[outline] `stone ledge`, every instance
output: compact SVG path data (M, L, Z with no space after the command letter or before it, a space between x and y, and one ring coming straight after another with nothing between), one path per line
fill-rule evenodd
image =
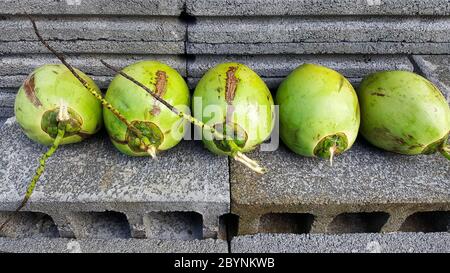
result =
M243 253L247 252L277 253L281 252L290 253L450 253L450 233L443 232L441 233L399 233L377 234L350 234L336 235L310 234L304 235L282 234L260 234L252 236L245 236L235 237L231 243L231 253Z
M335 1L323 0L309 1L287 0L236 0L232 1L222 0L186 0L187 12L192 15L199 16L278 16L295 15L327 15L450 15L450 4L445 0L417 0L413 1L409 0L394 0L372 1L341 0Z
M222 240L215 240L211 239L187 241L173 240L158 240L136 239L89 239L79 240L58 238L54 239L35 239L31 238L23 239L16 239L0 238L0 252L25 253L227 253L228 249L227 242Z
M86 213L110 211L126 214L131 226L141 234L145 227L143 219L149 212L196 212L202 216L203 230L203 237L217 237L220 216L230 212L228 158L213 155L203 148L201 144L184 141L174 148L160 155L157 161L146 158L127 157L114 148L104 133L99 135L80 143L61 147L49 161L45 172L42 176L29 203L24 211L42 212L52 217L58 227L64 229L67 236L73 236L75 230L71 227L79 222L71 216L77 213ZM46 148L29 140L22 132L12 117L3 126L0 131L0 136L3 140L0 144L1 157L0 162L0 211L13 211L22 199L26 187L37 165L37 160Z

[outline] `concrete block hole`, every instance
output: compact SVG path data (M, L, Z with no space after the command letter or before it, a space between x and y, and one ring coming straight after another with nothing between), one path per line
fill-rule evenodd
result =
M219 226L218 239L226 240L230 240L235 236L237 236L238 232L239 220L239 216L235 214L229 213L223 215L219 217Z
M144 216L143 221L147 238L166 240L186 240L203 239L203 219L201 214L194 212L150 212Z
M407 218L400 228L400 231L407 232L445 232L450 231L450 211L434 211L430 212L418 212L411 215Z
M384 212L361 212L359 213L343 213L336 216L333 220L328 227L328 232L337 234L344 233L373 233L380 232L382 227L385 225L389 217L389 214Z
M59 237L59 233L57 227L54 222L52 218L48 215L43 213L37 212L19 212L15 215L14 212L0 212L0 223L2 223L8 219L12 215L14 215L12 219L4 228L0 233L0 237L19 238L30 238L28 237L39 238L45 237L54 238Z
M296 234L309 233L311 229L312 224L314 220L314 216L312 214L302 213L271 213L263 215L260 219L259 233L292 233Z
M76 238L97 238L101 239L120 238L131 238L131 233L129 223L125 215L122 213L111 211L107 211L103 212L84 212L70 213L68 217Z

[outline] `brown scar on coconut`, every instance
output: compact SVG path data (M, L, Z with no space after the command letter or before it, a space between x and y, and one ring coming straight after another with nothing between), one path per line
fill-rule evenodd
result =
M34 106L39 107L43 106L42 105L42 104L38 98L37 98L35 90L35 77L33 73L31 76L26 79L24 83L24 87L25 93L27 97L31 102Z
M165 93L167 88L167 74L163 71L157 71L156 74L157 78L155 86L155 93L158 97L162 97ZM156 116L160 114L161 110L157 103L156 99L155 101L151 111L149 112L153 115Z

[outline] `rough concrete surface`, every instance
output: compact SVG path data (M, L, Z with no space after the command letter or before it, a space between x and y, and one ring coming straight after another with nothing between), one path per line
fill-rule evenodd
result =
M129 1L91 0L65 0L61 1L47 0L8 0L0 6L0 14L21 14L25 12L29 14L82 14L105 15L179 15L183 9L184 0L151 0Z
M405 42L397 41L395 42L325 42L319 43L315 42L307 43L252 43L247 44L237 43L215 44L205 43L194 43L188 42L186 46L186 50L188 54L234 54L238 55L255 54L450 54L450 42L435 43L433 42L425 43Z
M313 43L360 42L388 42L393 43L397 42L410 43L450 43L450 18L444 17L406 18L401 19L388 17L359 18L319 17L306 18L302 17L283 17L253 18L249 17L239 18L220 18L208 17L198 19L196 23L188 26L188 42L193 43L220 44L252 44L261 43L265 44L284 43Z
M99 40L95 41L81 40L74 40L72 41L52 41L48 43L56 50L61 53L101 54L105 53L122 54L183 54L185 50L184 41L170 42L166 42L152 41L148 42L134 41L130 42L126 41L109 41ZM48 53L47 49L37 41L13 41L9 42L4 42L0 43L0 54L23 54Z
M139 17L130 19L126 17L98 17L72 16L70 17L39 17L35 19L38 28L46 40L71 41L94 41L98 40L111 41L124 41L129 42L136 41L145 42L156 41L160 42L183 41L185 36L185 31L186 27L178 18L172 17ZM0 21L0 26L2 29L2 34L0 41L6 42L17 41L37 41L37 37L34 33L32 26L28 18L20 16L14 16Z
M326 66L336 70L348 78L360 78L375 71L396 69L413 71L413 65L409 60L407 56L397 55L239 55L235 56L231 55L199 55L194 58L187 61L187 73L189 77L201 77L208 70L218 64L224 62L239 62L247 65L262 77L285 77L297 67L302 64L307 63L314 63Z
M0 238L0 252L27 253L228 253L227 241L210 239L185 241L179 240L157 240L135 239L80 239L82 240L55 238L54 239L46 238L26 238L18 240L16 239Z
M27 78L29 74L22 74L24 75L4 76L0 76L0 89L16 90L13 92L15 93L7 92L1 93L1 94L5 94L7 95L4 95L9 97L13 95L18 91L20 87ZM92 75L88 74L94 81L100 89L107 89L112 80L114 76L114 74L108 76L104 76ZM1 95L0 96L0 101L2 100Z
M101 64L100 60L103 60L112 65L119 68L122 68L135 62L146 60L158 61L167 64L179 72L182 76L186 76L186 62L183 57L175 55L125 55L92 54L70 55L70 54L66 56L66 60L73 66L89 75L106 76L106 75L110 76L116 74ZM56 57L50 54L31 54L27 55L9 55L0 57L0 75L4 76L27 75L32 72L36 68L45 64L60 63Z
M266 213L312 213L315 217L311 232L329 232L329 226L336 215L346 212L387 212L390 216L387 222L381 222L382 231L393 231L398 230L406 217L417 211L439 210L450 211L450 166L445 158L437 154L432 155L406 156L382 151L359 139L350 150L337 157L332 168L327 160L299 156L288 150L283 144L274 152L255 152L246 154L268 168L268 173L262 176L254 173L237 163L230 161L232 212L240 216L239 234L257 233L259 229L259 218Z
M280 84L284 78L282 77L278 77L272 78L262 77L262 79L270 90L273 92L275 92ZM190 89L194 90L200 80L200 78L187 78L187 83ZM356 86L360 83L362 79L360 78L348 78L349 81L355 86Z
M399 233L377 234L351 234L335 235L313 234L302 235L284 234L261 234L250 236L244 236L234 237L231 243L231 252L234 253L256 252L273 253L285 252L290 253L392 253L450 253L450 233L444 232L440 233Z
M436 56L428 55L430 56L423 55L425 56L413 56L413 58L418 65L421 71L424 75L438 87L450 103L450 56Z
M386 0L380 1L360 0L323 0L309 1L287 0L236 0L232 1L224 0L186 0L187 13L198 16L241 16L294 15L450 15L450 5L448 1L444 0Z
M14 111L13 107L0 107L0 118L4 118L11 117L14 115Z
M152 160L148 157L134 158L123 155L114 148L104 133L80 143L61 147L48 162L46 170L36 188L25 210L40 211L50 215L60 229L68 229L67 234L71 236L70 225L77 224L70 220L70 213L114 211L126 214L131 225L141 225L143 213L154 211L194 211L203 215L203 236L214 237L218 228L219 216L229 212L229 197L228 162L227 158L213 155L203 148L201 143L182 141L178 146L160 155L158 160ZM22 199L26 187L37 165L37 159L47 148L28 140L12 117L0 130L0 136L3 140L0 144L0 210L13 211Z
M4 93L0 91L0 107L13 107L15 99L15 94L13 93Z

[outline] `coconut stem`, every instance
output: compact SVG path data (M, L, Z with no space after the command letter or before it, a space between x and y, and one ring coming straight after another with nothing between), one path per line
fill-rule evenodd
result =
M33 26L34 31L40 42L60 60L62 64L66 66L67 68L84 87L95 97L100 101L102 105L112 112L118 119L126 125L128 129L136 134L141 139L143 135L142 132L130 123L127 120L124 116L107 101L103 98L104 97L100 94L88 84L86 80L81 77L75 70L65 59L63 55L59 53L55 50L44 40L39 31L33 18L29 15L25 13L31 22Z
M443 145L440 150L440 152L443 156L449 160L450 160L450 145Z
M64 137L65 133L65 124L64 128L60 128L64 126L59 126L57 135L52 145L47 152L43 154L39 160L39 166L36 170L35 174L32 179L27 188L25 196L18 208L15 211L0 227L0 232L27 203L31 196L40 177L44 171L47 159L52 156L59 146ZM59 123L62 124L64 123Z
M337 149L336 144L334 145L333 146L329 148L330 156L330 165L332 168L333 164L333 161L336 150Z
M233 159L244 164L246 166L256 172L261 174L265 174L267 171L266 169L262 167L255 161L249 158L244 154L240 152L236 152L236 153L233 157Z
M155 146L151 145L147 150L147 152L153 159L157 159L157 157L156 153L157 149L156 150Z

